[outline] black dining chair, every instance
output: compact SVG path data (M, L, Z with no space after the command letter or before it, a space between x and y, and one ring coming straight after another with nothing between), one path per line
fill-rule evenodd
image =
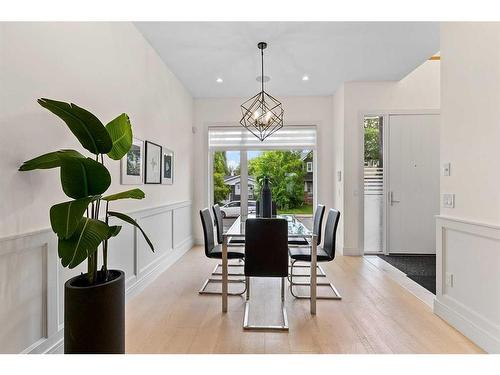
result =
M224 231L223 224L223 216L219 205L217 204L216 204L212 206L212 210L215 218L216 229L217 235L217 240L218 244L222 244L223 242L223 235ZM236 238L229 238L228 241L228 246L243 246L245 242L244 239Z
M288 321L285 306L285 280L288 275L288 246L287 242L288 234L288 225L286 219L272 218L256 218L254 219L247 219L245 225L245 263L244 270L246 277L246 281L247 291L243 327L247 330L288 330ZM254 277L277 277L281 278L281 308L283 321L283 325L252 325L249 323L250 297L250 278Z
M322 226L325 209L325 205L318 204L315 211L314 215L313 224L313 231L317 236L317 245L320 245L322 237ZM297 239L289 240L289 245L304 246L309 246L308 240L304 238L302 239Z
M223 240L223 235L224 231L223 224L223 217L219 204L212 205L212 210L215 218L215 222L217 238L217 243L222 246ZM229 238L227 245L233 247L238 246L243 247L245 242L244 243L244 239ZM221 276L222 272L217 269L223 265L220 262L215 268L211 275L216 276ZM243 267L243 259L239 258L237 264L228 264L228 268L235 267ZM229 271L227 276L244 276L244 273L235 273Z
M340 212L334 209L330 209L328 215L325 227L325 233L323 247L317 246L317 263L334 261L336 246L336 233L340 217ZM293 277L298 275L294 275L293 270L296 262L311 262L311 251L310 247L290 247L289 253L291 260L290 283L290 293L296 298L310 299L310 296L304 296L294 293L293 288L295 286L306 286L310 285L310 282L294 282ZM330 299L339 300L341 299L341 295L332 283L328 281L329 282L317 282L317 286L326 286L330 287L335 295L333 296L317 296L317 299Z
M206 257L213 259L222 259L222 247L221 243L216 245L214 239L213 222L208 208L199 211L202 224L204 236L204 245ZM205 282L199 292L199 294L215 294L220 295L223 293L216 291L207 291L205 290L210 283L221 283L223 279L209 277ZM242 259L245 257L243 248L228 248L227 255L228 260L233 259ZM246 289L246 279L228 279L228 282L233 283L245 283L245 289L239 293L228 293L228 295L241 295L245 293ZM211 275L215 275L219 264L217 264ZM243 274L228 274L228 276L232 276L243 275Z
M325 210L325 206L321 204L318 204L315 211L314 215L313 224L313 233L315 233L317 237L317 246L321 245L322 235L322 231L323 221ZM289 240L289 247L298 246L305 246L309 247L310 245L309 241L305 238L300 238L294 239ZM327 277L324 271L318 264L317 268L319 273L318 274L319 277ZM310 265L304 265L300 264L295 266L298 268L310 268ZM299 274L295 276L300 276Z

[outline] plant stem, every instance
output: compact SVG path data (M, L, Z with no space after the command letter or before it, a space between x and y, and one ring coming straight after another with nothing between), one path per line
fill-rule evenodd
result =
M108 279L107 259L108 239L106 239L103 244L103 274L104 272L105 281L109 280ZM106 204L105 217L105 221L108 226L109 219L108 212L109 203L107 200Z

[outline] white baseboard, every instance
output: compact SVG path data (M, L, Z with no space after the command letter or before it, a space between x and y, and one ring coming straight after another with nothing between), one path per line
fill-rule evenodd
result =
M86 270L84 264L70 270L61 266L57 253L57 238L50 228L34 232L0 238L0 268L6 271L1 276L0 302L8 300L10 293L15 292L17 298L8 303L0 303L0 324L3 328L0 332L0 353L54 353L61 352L62 348L64 321L64 281ZM129 213L154 240L156 251L152 254L135 227L125 226L120 236L112 242L110 263L126 273L126 300L142 290L183 255L193 246L191 202L183 201L145 209ZM31 267L29 274L22 269L27 264ZM27 277L18 276L26 273ZM12 317L17 313L17 318Z
M140 279L127 288L126 292L126 296L127 300L131 298L142 291L150 284L162 273L166 270L181 258L187 251L191 249L194 243L193 239L194 238L190 237L185 240L175 249L173 249L171 253L165 256L158 262L156 266L152 269Z
M151 271L144 275L137 281L127 288L126 293L126 300L128 300L142 291L156 279L159 275L165 271L180 259L185 253L191 249L193 245L193 240L190 236L168 255L163 257ZM63 353L64 339L64 329L62 329L58 332L56 337L52 337L51 340L45 340L42 344L35 346L34 350L27 351L27 353L34 354L59 354Z
M436 247L437 251L436 266L437 275L436 292L436 299L434 303L434 312L486 351L492 353L500 353L500 284L500 226L484 223L475 222L460 218L438 216L436 222ZM452 277L451 281L447 277Z
M342 255L347 256L362 256L364 255L359 249L353 248L344 247L342 250Z
M487 352L499 354L500 352L500 340L489 333L492 332L478 326L455 310L442 303L437 299L435 299L433 309L434 313L439 316Z

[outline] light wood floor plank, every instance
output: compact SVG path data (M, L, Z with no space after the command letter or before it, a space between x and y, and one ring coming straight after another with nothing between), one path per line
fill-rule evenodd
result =
M142 292L128 301L126 313L126 353L369 353L482 353L483 351L433 313L427 305L397 284L375 266L363 258L338 256L333 262L322 265L330 280L336 285L343 297L342 301L318 301L317 316L310 316L308 300L295 300L287 290L286 303L290 329L289 333L277 332L249 332L242 329L245 297L229 297L228 314L221 314L220 296L200 296L197 291L213 269L215 262L206 258L201 247L195 247L159 277ZM257 324L280 324L280 287L278 279L253 279L252 284L250 321ZM320 293L328 293L327 289L319 288ZM242 288L235 284L229 288ZM301 292L308 292L305 287Z

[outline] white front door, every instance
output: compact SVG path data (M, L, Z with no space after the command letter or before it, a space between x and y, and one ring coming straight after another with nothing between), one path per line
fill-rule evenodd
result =
M388 253L431 254L435 254L435 215L439 215L440 207L440 186L439 115L426 114L418 115L389 115L389 147L388 164L389 168L388 189Z

